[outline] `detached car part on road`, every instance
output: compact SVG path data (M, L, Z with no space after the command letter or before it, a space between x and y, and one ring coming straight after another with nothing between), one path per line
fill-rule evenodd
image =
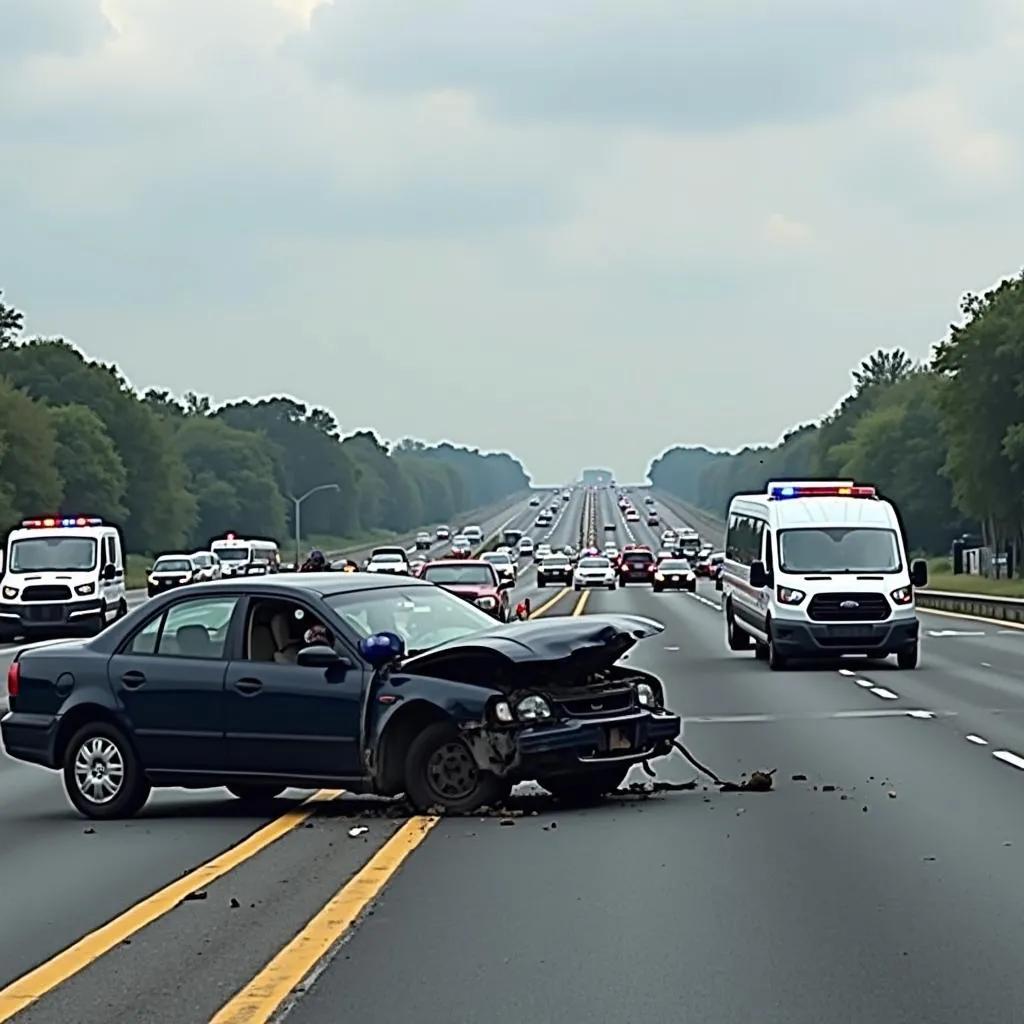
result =
M681 718L665 708L663 685L654 675L616 663L637 641L663 632L661 623L631 614L559 617L501 625L476 606L424 580L389 575L315 573L219 581L158 596L88 642L60 642L17 652L8 673L9 711L0 722L3 745L10 757L62 771L69 800L87 818L110 819L135 815L145 804L153 786L221 787L258 806L289 788L340 787L354 793L405 794L416 809L466 813L503 799L517 782L534 780L562 799L593 799L617 788L632 765L666 754L681 731Z

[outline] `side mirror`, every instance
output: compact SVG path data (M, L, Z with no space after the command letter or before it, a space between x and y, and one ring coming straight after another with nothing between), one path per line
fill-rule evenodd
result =
M405 642L399 635L389 632L380 632L360 641L360 653L369 664L375 667L382 666L401 659L405 654Z
M105 581L109 581L114 579L116 575L116 570L113 563L108 563L102 567L101 578Z
M499 589L504 590L510 589L514 587L515 581L506 578L502 580L499 584Z
M749 576L749 581L751 586L757 589L763 588L769 585L769 576L763 562L759 561L753 561L750 567Z
M154 569L154 565L150 564L146 569L145 572L147 576L151 574L153 574L152 573Z
M912 561L910 569L910 578L911 582L914 587L924 587L927 585L929 576L927 562L922 559Z
M339 654L334 648L328 645L318 644L301 649L297 655L297 665L304 667L326 669L337 667L343 667L348 668L352 667L351 661L343 655Z

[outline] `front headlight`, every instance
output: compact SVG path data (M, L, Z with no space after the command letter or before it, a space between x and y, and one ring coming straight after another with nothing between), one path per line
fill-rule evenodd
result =
M655 579L661 581L665 580L664 579L664 574L659 571L655 573Z
M780 603L788 605L798 605L804 600L805 596L804 592L779 585L777 588L777 596Z
M497 601L494 597L487 596L476 599L475 604L482 609L489 610L494 609L497 605Z
M83 596L87 596L93 594L95 591L95 584L91 582L75 586L74 590L76 595Z
M553 716L550 706L544 698L538 695L531 695L520 701L516 706L516 717L522 721L536 721L549 719Z
M18 597L18 590L16 587L4 586L2 590L2 594L5 599L12 600Z
M695 579L695 574L692 572L688 572L687 575L687 580L690 581L694 581Z
M894 590L891 594L891 598L896 605L905 605L910 604L913 599L913 588L909 586ZM5 595L6 597L6 588Z
M654 689L648 684L639 682L636 686L636 692L638 701L641 706L650 708L657 706L657 698Z

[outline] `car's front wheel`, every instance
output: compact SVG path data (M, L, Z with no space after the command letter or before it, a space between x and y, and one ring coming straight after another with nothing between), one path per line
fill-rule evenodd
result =
M102 820L132 817L144 806L151 792L151 786L128 739L118 727L105 721L97 721L85 725L76 732L68 745L63 766L64 785L70 802L85 817Z
M568 802L577 803L597 800L616 790L621 785L629 771L629 766L614 765L598 767L585 771L539 779L539 784L558 799Z
M405 794L418 812L425 813L437 807L448 813L465 814L507 798L511 790L511 784L480 768L476 763L468 746L455 725L450 722L435 722L423 729L409 744L405 761Z

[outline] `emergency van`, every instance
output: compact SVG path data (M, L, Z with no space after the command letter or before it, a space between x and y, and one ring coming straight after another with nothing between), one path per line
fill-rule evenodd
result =
M280 555L277 543L273 541L240 539L234 533L228 533L225 537L216 539L211 542L210 549L220 560L222 577L276 573L280 567Z
M0 642L9 642L17 637L35 638L92 635L102 630L106 625L127 614L123 544L119 529L97 517L56 516L23 520L20 527L10 530L4 545L3 571L0 580Z
M768 482L765 493L735 495L729 505L725 555L717 587L721 590L726 646L731 651L754 650L756 659L766 661L772 670L783 670L792 658L829 658L856 654L879 659L895 654L899 668L914 669L919 661L919 626L913 588L927 585L927 563L920 559L909 563L905 534L897 509L869 486L859 486L851 481Z

